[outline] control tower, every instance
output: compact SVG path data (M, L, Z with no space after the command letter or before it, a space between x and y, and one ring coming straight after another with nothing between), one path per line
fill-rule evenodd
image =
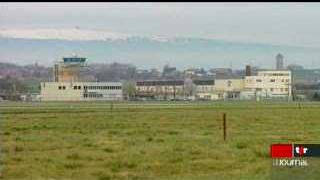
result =
M82 68L86 66L86 58L84 57L80 57L76 55L74 55L70 57L64 57L63 56L62 61L60 61L54 65L54 81L57 82L79 82L80 80L80 73Z

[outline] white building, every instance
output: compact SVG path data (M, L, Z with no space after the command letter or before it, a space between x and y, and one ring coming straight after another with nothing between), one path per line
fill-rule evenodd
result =
M123 96L122 88L122 84L119 82L41 82L41 89L40 100L43 101L86 101L107 100L122 100Z
M219 98L217 94L214 92L215 80L213 79L208 79L206 80L194 80L193 83L195 87L195 97L196 99L205 100L217 100Z
M179 99L183 98L184 94L184 80L144 80L142 81L137 81L136 84L136 92L137 92L136 96L143 98L148 98L162 100Z
M246 76L245 79L245 92L243 92L243 96L244 95L259 97L264 98L285 97L291 97L291 86L292 80L291 75L291 71L285 70L270 70L268 71L258 71L258 74L255 76Z
M240 93L240 92L244 90L244 80L242 79L216 79L214 80L208 80L194 81L194 82L196 86L196 97L199 99L213 100L234 99L239 99Z

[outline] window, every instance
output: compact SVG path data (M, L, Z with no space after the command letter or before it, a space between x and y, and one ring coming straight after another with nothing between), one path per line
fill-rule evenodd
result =
M78 86L78 89L81 89L81 86Z
M275 82L275 79L271 79L270 82Z
M256 79L256 82L262 82L262 80L260 79Z
M274 89L272 88L270 88L270 90L272 93Z
M77 86L74 86L75 91L77 88Z
M64 86L62 86L62 89L65 90L67 88Z
M62 86L57 87L59 88L60 91L62 88Z

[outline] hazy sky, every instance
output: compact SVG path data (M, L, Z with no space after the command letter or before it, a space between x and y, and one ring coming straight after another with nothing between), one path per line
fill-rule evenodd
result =
M225 39L239 41L262 42L268 43L301 46L320 47L320 39L319 35L320 29L320 3L0 3L0 28L71 28L77 26L84 28L94 29L94 28L130 34L147 35L182 36Z

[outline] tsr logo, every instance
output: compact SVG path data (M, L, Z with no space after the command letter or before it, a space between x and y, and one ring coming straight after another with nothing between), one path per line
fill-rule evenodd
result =
M307 153L308 150L309 149L302 146L299 146L295 148L296 153L299 154L300 158L301 157Z

